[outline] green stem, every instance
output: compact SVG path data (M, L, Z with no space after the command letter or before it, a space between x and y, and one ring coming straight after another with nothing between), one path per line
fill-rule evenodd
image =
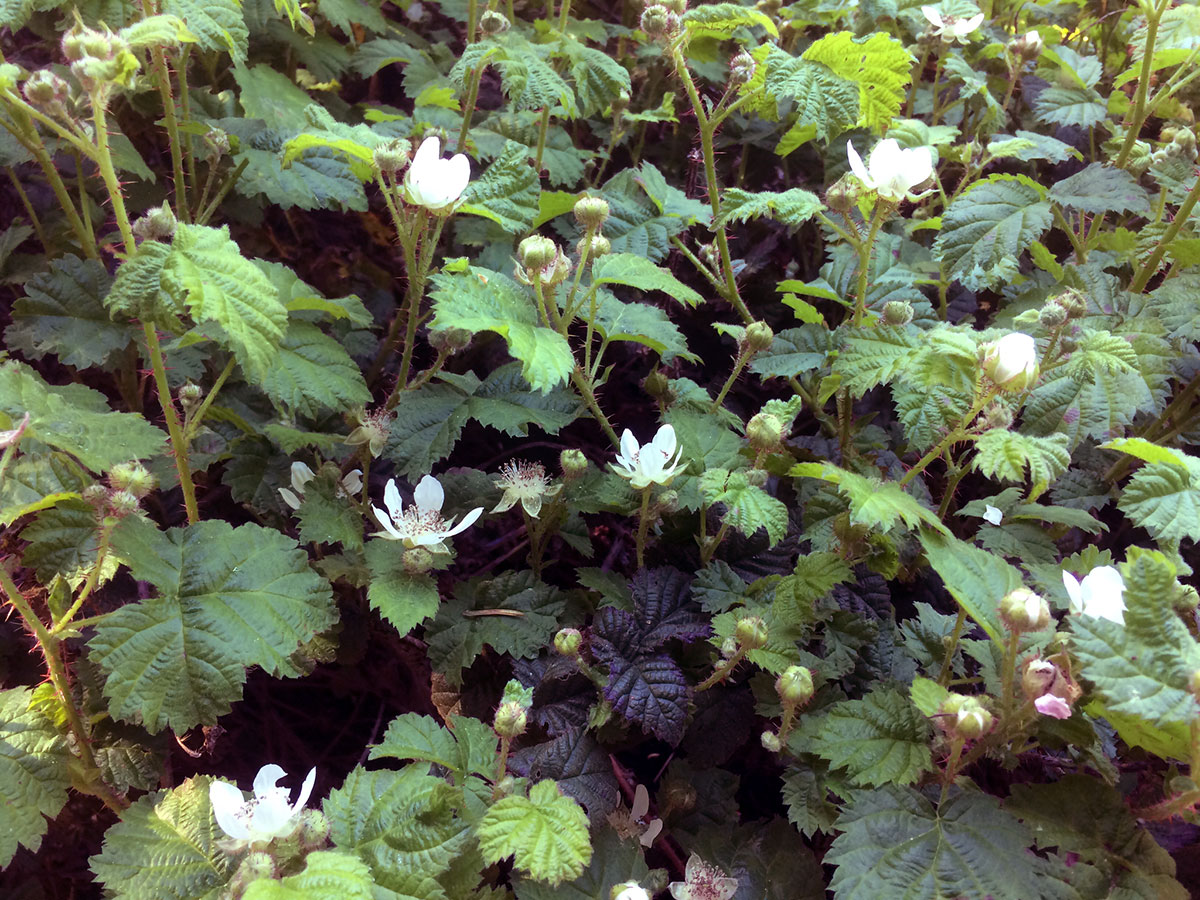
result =
M747 647L739 646L734 655L718 664L711 675L703 682L694 689L698 692L707 690L726 679L747 654Z
M542 170L542 163L549 125L550 119L550 109L548 105L547 107L543 109L541 118L539 124L538 137L535 155L535 171L540 174Z
M49 629L48 633L51 637L55 637L68 627L75 616L82 607L98 583L108 552L112 527L104 521L99 528L99 541L96 559L81 590L72 605L54 625Z
M701 557L702 565L707 565L710 561L722 542L728 531L730 526L728 520L723 520L721 526L710 542L701 546ZM702 514L706 514L706 510L702 510ZM702 525L705 523L702 518Z
M644 550L649 524L649 508L652 491L652 487L648 485L642 491L642 501L639 516L639 524L636 539L636 557L638 570L644 569Z
M194 438L210 406L218 394L221 388L235 367L236 360L232 355L199 406L193 414L189 417L185 428L184 437L189 444Z
M1149 281L1158 270L1162 260L1170 245L1189 218L1193 209L1200 198L1200 177L1198 177L1173 219L1152 253L1139 270L1130 287L1130 292L1137 293L1143 291Z
M870 262L874 244L886 214L886 210L889 205L877 200L870 224L867 237L859 246L859 266L855 307L852 323L855 327L860 326L865 315Z
M505 777L507 773L507 761L510 749L511 739L505 736L500 736L500 744L497 765L496 775L493 786L493 792L492 796L493 802L499 798L500 786L501 782Z
M98 97L93 96L93 119L97 151L95 159L110 199L121 237L124 251L127 256L132 256L135 251L135 242L126 208L122 189L113 165L109 143L106 111Z
M44 254L49 255L50 250L46 235L40 220L25 191L11 166L8 166L6 171L23 207L30 218L32 226L43 249Z
M754 356L754 352L738 352L731 372L710 408L710 414L716 414L732 386L745 367Z
M464 151L479 92L481 81L486 65L486 56L471 73L467 96L463 108L463 120L461 125L457 147L458 151Z
M180 112L185 122L191 122L190 107L190 100L187 73L191 46L186 44L181 49L179 60L176 67L176 73L179 85ZM196 181L196 162L193 141L190 135L184 134L182 138L187 174L187 184L194 193ZM186 192L183 199L187 200Z
M188 459L188 445L171 394L159 340L154 325L148 322L142 325L149 353L158 396L166 421L173 455L183 497L189 525L199 521L198 507Z
M948 686L952 672L952 663L966 620L966 609L960 606L952 633L946 644L945 652L937 680L943 687Z
M1001 705L1002 709L1002 720L1006 729L1012 714L1013 694L1015 678L1015 669L1020 639L1020 632L1012 630L1007 641L1002 673Z
M151 53L155 78L158 83L164 110L164 120L167 129L174 181L175 207L181 220L185 223L190 222L190 212L187 200L187 182L185 178L182 147L169 71L164 50L161 46L155 46Z
M237 167L226 177L221 186L209 203L196 218L196 223L202 225L208 222L228 193L233 188L248 165L250 161L248 157L243 159Z
M945 803L949 789L957 774L965 741L961 738L955 737L952 742L951 755L942 776L942 784L939 801L939 808Z
M583 397L585 404L615 448L620 448L620 440L607 417L599 406L591 380L577 364L571 374L572 383Z
M468 0L467 23L467 44L475 44L478 15L478 0Z
M902 487L910 482L927 467L929 463L940 456L944 450L964 437L966 429L983 408L995 395L995 390L985 391L964 417L958 426L948 432L946 436L911 468L904 475L898 483Z
M408 288L406 292L407 320L399 374L396 385L386 404L386 409L394 409L401 393L407 389L420 318L420 309L429 266L446 219L438 215L431 231L422 234L419 254L413 267L408 269ZM428 223L428 212L422 208L417 219L417 233L423 233Z
M1147 94L1152 77L1154 49L1157 37L1157 33L1162 16L1170 4L1171 0L1161 0L1151 7L1146 16L1147 29L1145 50L1132 108L1132 117L1126 121L1127 132L1120 151L1114 163L1114 167L1121 168L1126 165L1145 120Z

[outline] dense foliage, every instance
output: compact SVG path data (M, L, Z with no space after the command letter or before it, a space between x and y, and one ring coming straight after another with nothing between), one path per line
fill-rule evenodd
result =
M460 0L81 0L0 0L0 163L4 164L0 376L0 864L5 895L143 900L535 900L989 898L1187 898L1189 874L1177 870L1200 826L1200 634L1191 550L1200 533L1200 238L1195 117L1200 6L892 0L622 4Z

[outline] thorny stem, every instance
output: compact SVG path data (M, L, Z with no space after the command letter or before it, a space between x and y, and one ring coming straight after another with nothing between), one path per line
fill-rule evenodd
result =
M25 191L11 166L5 170L29 218L45 254L49 255L50 249L47 238L40 220Z
M156 46L152 50L153 67L163 103L165 124L167 129L174 181L175 206L181 220L185 223L191 221L187 195L187 182L185 178L181 142L169 70L166 60L165 52L161 46Z
M939 808L944 804L950 787L957 774L965 741L959 737L955 737L952 742L951 755L947 762L942 778L942 785L939 802Z
M1149 89L1153 67L1154 49L1161 18L1172 0L1159 0L1146 12L1146 40L1141 72L1138 79L1131 117L1126 120L1127 134L1113 166L1120 168L1124 167L1128 161L1145 119L1147 93Z
M856 299L852 323L855 327L861 325L865 313L870 262L874 244L885 217L888 204L877 201L869 227L867 238L859 246L859 266Z
M420 307L429 266L446 219L441 216L436 217L433 229L428 233L424 233L429 215L423 207L418 214L417 233L422 235L419 256L414 267L408 269L408 285L406 293L407 319L399 376L395 387L387 402L387 409L393 409L401 392L407 389L420 315Z
M121 236L125 254L130 257L135 251L135 242L125 205L123 193L112 162L107 125L106 111L98 96L93 94L93 118L97 151L95 159L111 201Z
M906 485L925 469L932 461L940 456L944 450L965 437L967 428L983 408L995 395L995 388L985 391L963 418L958 426L948 432L946 436L911 468L904 475L898 483L902 487Z
M1190 218L1192 211L1200 197L1200 176L1198 176L1194 184L1150 256L1141 267L1130 286L1130 292L1140 293L1158 270L1165 253L1183 226Z
M249 158L244 158L237 167L226 177L221 186L209 203L196 217L196 223L202 225L208 222L226 196L236 183L249 164Z
M720 408L731 387L755 354L752 350L739 351L735 359L732 370L712 404L710 408L710 414L715 414Z
M188 520L188 524L194 524L199 521L199 516L194 486L188 460L188 445L171 395L160 344L156 330L152 323L143 323L143 331L148 348L159 401L165 417Z
M639 524L636 539L636 553L637 567L640 571L644 566L644 550L649 524L649 511L652 487L648 485L642 491L642 499L639 517Z
M209 408L227 379L234 369L236 364L236 359L232 355L199 406L192 415L188 417L184 432L185 439L190 443L194 438Z
M695 690L699 692L707 690L726 679L743 659L748 651L746 647L740 645L731 657L718 663L713 672L706 680L697 686Z
M504 736L500 736L500 747L497 762L497 766L496 777L493 786L493 792L492 797L493 801L499 798L500 789L500 785L507 773L507 761L511 742L511 738Z
M99 529L99 542L95 561L82 588L72 605L48 631L48 636L55 637L68 627L75 616L82 607L98 583L108 553L112 527L108 522L104 522Z
M463 109L463 120L460 130L457 147L460 152L464 150L476 104L483 74L487 66L487 56L485 56L471 73L467 97Z
M34 637L46 663L49 677L63 709L69 727L74 736L80 758L87 770L87 787L108 807L119 814L127 804L109 790L102 780L90 744L89 733L84 724L72 696L69 677L59 652L60 642L45 627L19 590L7 570L0 566L0 583L10 603L18 613Z
M1003 663L1001 699L1002 713L1002 719L1006 728L1012 715L1013 693L1016 661L1019 648L1020 634L1017 630L1011 630L1005 649L1005 655Z
M620 440L607 417L600 407L596 398L592 380L577 364L571 374L572 383L581 394L589 410L616 449L620 447Z
M952 633L945 646L945 653L937 680L939 685L948 686L952 672L952 661L966 621L966 609L960 606Z

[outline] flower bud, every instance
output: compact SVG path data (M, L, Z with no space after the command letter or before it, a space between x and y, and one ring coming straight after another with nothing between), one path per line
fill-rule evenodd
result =
M657 502L657 506L660 513L664 515L669 515L678 511L679 507L679 496L677 491L673 490L666 490L660 494Z
M431 552L422 546L404 549L402 556L402 565L406 573L413 576L424 574L430 571L434 561Z
M1055 302L1065 310L1068 318L1073 319L1083 317L1087 311L1087 297L1077 291L1069 290L1055 298Z
M659 814L665 818L675 811L686 813L695 809L698 797L697 790L693 784L685 780L676 777L672 777L663 784L657 795Z
M589 259L594 260L611 253L612 248L611 241L602 235L594 233L586 244L585 239L581 239L576 246L577 253L582 257L586 247Z
M569 278L573 265L568 257L559 249L557 253L553 267L547 272L543 269L542 278L543 283L551 286L556 285L561 283Z
M671 27L672 19L679 20L664 6L657 3L646 8L642 13L639 24L642 31L651 39L657 39L665 36Z
M1005 624L1015 633L1041 630L1050 623L1050 611L1046 600L1036 593L1025 588L1018 588L1005 596L1000 603L1000 615Z
M846 214L856 205L863 192L861 181L849 174L844 174L827 189L825 197L827 206L836 211Z
M980 425L983 430L994 428L1010 428L1014 420L1012 411L1000 402L993 402L984 409L980 417Z
M1038 317L1039 324L1047 330L1051 330L1060 326L1066 322L1068 317L1065 309L1056 302L1049 303L1040 310Z
M720 652L723 658L728 659L733 657L738 652L738 642L736 638L732 637L728 637L723 640L720 648Z
M782 749L782 742L777 733L770 731L764 731L759 738L764 749L771 753L779 753Z
M1046 694L1051 692L1060 675L1058 667L1048 660L1034 659L1027 664L1022 675L1022 693L1031 701Z
M139 499L146 496L155 487L156 479L144 466L136 462L115 465L108 473L109 482L112 487L119 490L126 490Z
M409 141L402 139L394 139L377 145L373 152L373 162L376 169L383 173L394 174L404 169L410 163L412 146Z
M747 650L757 650L766 645L768 638L768 629L764 620L757 616L747 616L738 620L735 631L735 636L738 646Z
M137 511L140 506L139 498L129 490L112 490L108 495L108 514L117 518L123 518Z
M668 377L660 370L656 368L647 375L643 382L643 387L649 396L657 400L661 400L666 401L670 395L670 385Z
M135 235L144 240L153 240L168 243L174 238L177 222L176 218L168 203L161 206L152 208L133 223L132 230Z
M527 723L527 716L526 709L519 703L509 701L499 705L495 714L493 728L500 737L512 739L519 736L525 732Z
M1182 615L1192 615L1200 603L1200 594L1194 586L1186 584L1179 584L1172 604L1173 609Z
M452 353L458 352L468 347L474 335L466 329L451 327L429 331L428 340L436 351Z
M941 705L937 720L938 726L949 735L964 739L975 739L987 733L991 728L993 721L992 715L975 697L951 693Z
M579 199L574 206L574 215L579 224L588 229L598 230L608 218L610 213L609 204L603 199L599 197L586 196Z
M892 326L901 326L909 324L915 315L912 305L906 301L890 301L885 304L883 315L883 319L886 324Z
M228 133L218 128L210 127L203 136L203 142L208 149L207 158L214 162L229 154L231 147Z
M532 235L522 240L518 246L517 257L521 266L531 273L540 272L554 264L558 255L558 248L554 241L541 235Z
M730 61L730 70L729 81L731 85L742 85L751 81L754 75L756 63L753 57L744 50L734 55Z
M744 341L746 348L751 352L759 352L770 348L774 339L774 331L764 322L759 321L752 323L746 327Z
M785 432L784 423L775 414L764 412L759 412L751 418L746 428L746 436L752 448L760 452L770 452L780 448Z
M77 24L64 33L61 43L61 49L64 56L70 63L81 60L84 55L84 41L81 26Z
M233 881L245 886L255 881L274 878L276 873L276 862L269 852L262 851L251 851L243 858L234 875Z
M803 666L794 665L787 668L776 680L775 687L782 703L786 706L802 706L808 703L814 693L814 687L812 674L810 670Z
M563 628L557 632L554 638L554 648L556 652L565 657L572 658L579 656L582 643L582 633L576 628Z
M301 845L304 849L309 851L323 847L327 843L331 829L330 821L321 811L313 809L306 809L300 812L296 834Z
M508 18L500 12L492 10L486 10L481 16L479 22L480 29L482 33L488 36L492 36L506 32L510 28L511 24Z
M686 0L660 0L672 14L681 15L686 11L687 7Z
M1039 374L1036 343L1029 335L1013 331L984 349L983 370L996 386L1002 390L1015 392L1024 390L1036 382Z
M559 461L565 481L574 481L586 473L589 463L583 452L577 449L568 449L561 452Z
M619 95L611 101L611 108L614 114L619 114L628 109L631 101L631 97L627 91L621 91Z
M1011 40L1008 45L1011 52L1022 61L1036 60L1044 47L1044 42L1039 33L1031 30L1024 35Z
M107 504L108 500L108 489L102 485L98 484L93 484L86 487L81 494L82 498L87 504L97 508L97 509Z
M649 893L636 881L627 881L613 886L610 891L609 900L651 900Z
M69 87L66 81L50 70L39 70L32 73L22 86L22 90L27 100L35 106L43 107L58 103L65 103L69 96Z
M513 793L517 785L516 781L512 775L506 774L496 782L494 790L497 799L509 796Z
M1063 353L1068 354L1072 353L1078 349L1078 341L1072 335L1061 335L1059 341L1059 348Z

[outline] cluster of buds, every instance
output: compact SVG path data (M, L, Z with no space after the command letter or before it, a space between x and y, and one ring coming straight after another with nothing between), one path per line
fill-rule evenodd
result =
M1049 299L1038 314L1038 320L1040 325L1048 330L1052 330L1061 326L1071 319L1076 319L1085 315L1087 310L1087 297L1072 288L1065 291Z
M610 214L609 204L600 197L586 196L579 199L574 206L574 214L577 221L584 231L584 235L578 243L576 249L581 259L597 259L610 253L612 248L611 241L600 233Z
M666 2L649 4L644 10L641 16L639 25L641 29L649 38L666 42L679 35L681 27L681 16L686 8L686 0L666 0Z
M953 739L964 740L972 740L982 737L990 731L993 724L993 717L977 697L952 693L943 701L937 715L937 723L940 729Z
M140 512L140 501L156 487L156 479L144 466L136 462L115 465L107 475L108 486L93 484L83 491L83 499L93 506L102 518L120 519Z
M71 65L71 70L85 91L102 100L104 95L115 86L128 87L141 66L126 40L106 27L95 29L84 26L79 21L63 35L61 46L63 54Z
M1039 368L1036 343L1033 337L1019 332L1013 332L983 347L982 367L985 374L998 389L1007 392L1021 392L1036 383L1039 373Z
M553 240L539 235L533 235L522 240L518 247L515 274L516 278L523 283L531 285L554 286L566 280L571 273L571 263L562 250Z

